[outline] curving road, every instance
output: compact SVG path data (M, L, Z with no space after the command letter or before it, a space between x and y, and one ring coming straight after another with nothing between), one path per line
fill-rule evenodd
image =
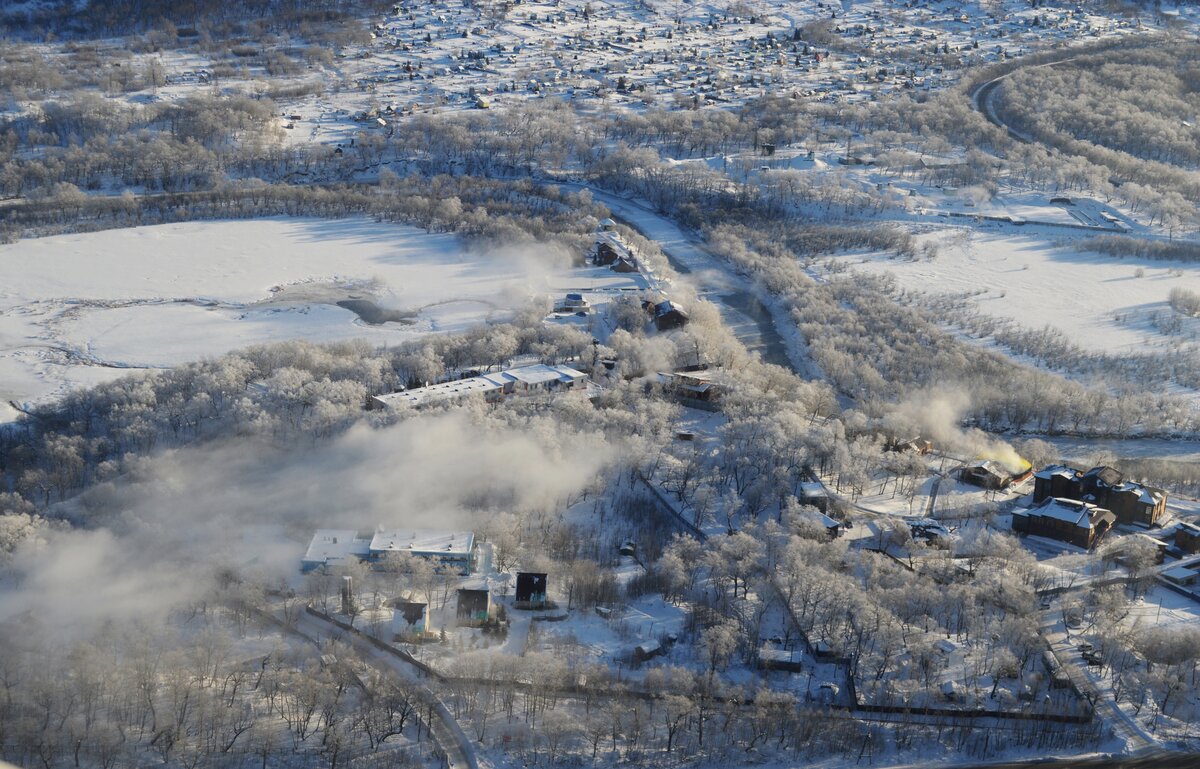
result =
M1033 137L1017 130L1007 123L1001 120L992 103L992 98L997 87L1007 78L1025 68L1030 69L1053 66L1075 60L1079 55L1065 53L1060 57L1046 62L1016 68L1002 75L974 86L969 93L973 109L977 111L990 123L1005 130L1011 138L1022 143L1029 144L1040 143L1048 149L1055 149L1049 145L1039 142Z
M471 742L457 721L441 701L437 694L420 680L417 671L398 657L385 652L356 633L351 633L306 612L301 612L294 626L298 632L319 644L324 639L335 639L351 645L360 656L372 662L378 667L404 679L406 684L416 690L422 699L431 709L433 717L426 722L446 757L445 769L481 769Z

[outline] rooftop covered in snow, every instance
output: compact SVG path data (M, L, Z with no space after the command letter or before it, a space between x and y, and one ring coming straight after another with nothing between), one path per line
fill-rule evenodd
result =
M418 556L444 558L468 558L473 550L474 536L472 532L447 530L407 528L387 529L380 527L375 533L369 544L370 554L381 555L387 553L408 553Z
M357 530L335 529L321 529L316 531L302 560L305 565L316 566L340 563L352 556L365 557L369 553L370 538L359 538Z

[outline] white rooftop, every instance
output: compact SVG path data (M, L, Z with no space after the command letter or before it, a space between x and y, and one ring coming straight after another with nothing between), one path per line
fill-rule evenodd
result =
M473 533L468 531L457 531L405 528L401 529L388 529L378 528L371 540L369 548L371 553L404 552L422 556L453 557L464 558L469 556L473 548Z
M781 648L772 644L764 644L759 651L759 656L761 660L778 663L803 663L804 655L803 650L787 649Z
M1063 498L1050 498L1040 506L1027 511L1026 514L1058 519L1071 523L1081 528L1089 529L1093 528L1091 517L1092 511L1103 511L1103 509L1091 504Z
M501 392L506 385L516 382L536 386L556 381L564 383L575 382L586 378L586 374L565 365L551 366L539 363L463 379L431 385L374 397L376 401L387 407L391 407L403 404L413 406L467 396L475 393L486 394Z
M494 383L485 377L472 377L455 381L435 384L394 393L377 396L377 400L388 406L403 404L418 405L476 393L497 392L502 385Z
M1046 479L1056 476L1071 478L1075 476L1077 471L1069 467L1062 465L1050 465L1036 472L1034 477Z
M315 532L303 560L308 563L327 563L345 559L352 555L359 556L364 556L368 554L369 539L359 539L356 530L346 530L320 529Z
M822 483L814 481L800 482L800 487L805 496L810 497L824 497L829 495Z
M513 380L528 384L539 384L554 381L569 382L578 380L587 375L566 366L549 366L542 363L529 366L521 367L502 372L502 376L511 377Z

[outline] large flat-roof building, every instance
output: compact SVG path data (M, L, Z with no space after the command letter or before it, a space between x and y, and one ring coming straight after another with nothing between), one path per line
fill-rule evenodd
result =
M568 366L561 365L534 364L492 373L371 397L368 406L373 409L387 409L407 407L415 407L454 400L477 394L492 402L501 400L507 396L585 390L587 375Z
M351 561L365 558L369 555L370 538L361 536L353 529L321 529L316 531L302 560L302 570L308 572L319 568L343 566Z
M360 534L354 530L342 529L320 529L314 535L302 560L302 570L307 572L320 568L343 566L354 560L379 562L403 554L429 559L439 565L467 573L472 570L475 544L473 532L408 528L387 529L381 526L371 534Z
M388 529L379 527L369 543L369 556L375 560L384 560L391 556L406 554L413 556L426 558L440 565L452 567L464 572L470 572L474 550L474 537L473 532L406 528Z

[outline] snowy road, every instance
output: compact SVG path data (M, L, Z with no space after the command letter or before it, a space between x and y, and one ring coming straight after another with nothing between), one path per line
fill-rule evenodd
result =
M674 222L642 203L578 184L560 184L566 187L589 190L594 200L607 206L614 217L641 233L646 238L656 242L683 280L690 282L701 297L715 304L719 309L722 319L736 337L750 350L758 353L765 361L794 370L798 368L788 353L787 346L769 309L756 297L745 279L735 274L732 268L707 248L700 237L687 232Z
M365 659L379 667L405 679L406 683L418 691L422 699L431 706L435 718L429 719L429 726L447 757L447 769L481 769L470 740L437 695L419 679L415 669L396 656L385 652L358 635L348 632L337 626L305 612L301 612L295 624L296 631L317 643L330 639L336 639L349 644Z
M1096 711L1096 715L1112 726L1114 734L1124 741L1127 752L1137 754L1159 748L1157 741L1141 727L1134 718L1124 711L1116 701L1112 687L1098 681L1093 675L1081 652L1061 628L1061 619L1058 608L1042 612L1043 637L1050 643L1052 650L1077 691L1091 700Z

